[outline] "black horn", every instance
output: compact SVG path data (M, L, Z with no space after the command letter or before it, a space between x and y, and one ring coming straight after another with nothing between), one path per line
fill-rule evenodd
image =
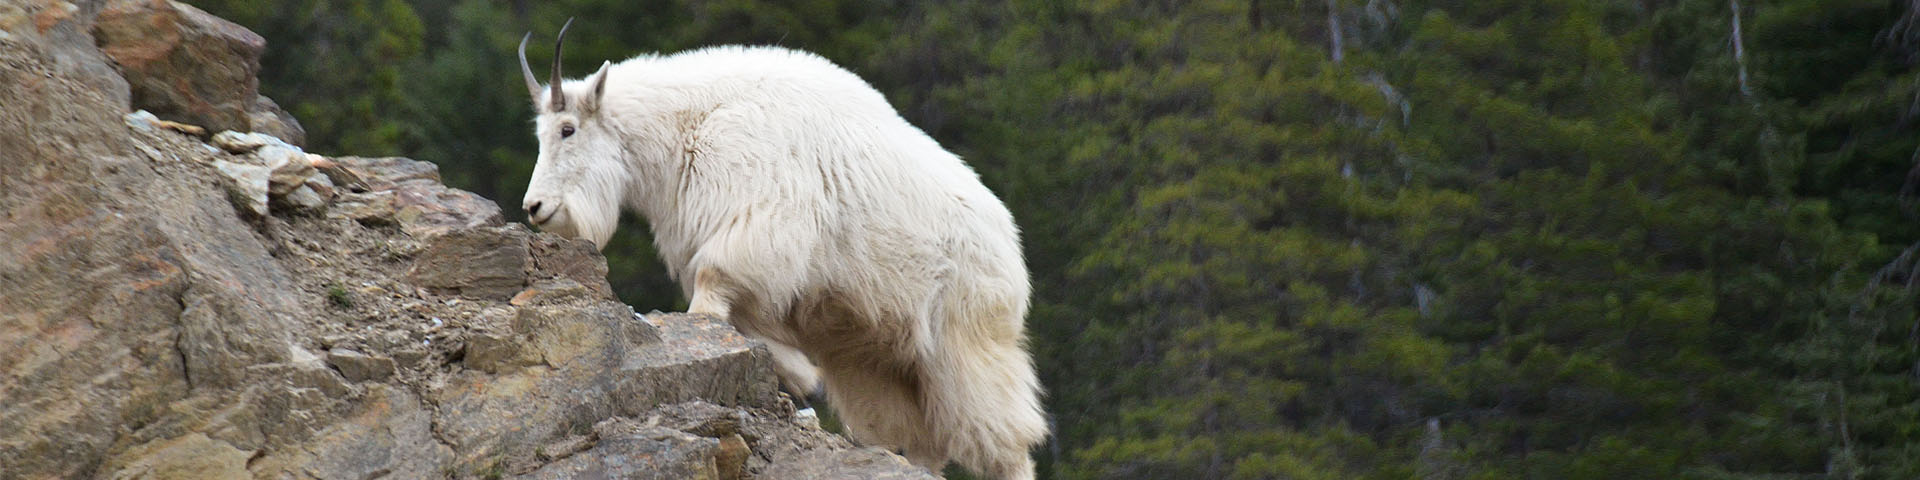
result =
M530 97L537 101L538 97L541 92L541 87L531 70L526 58L525 51L526 45L532 33L528 32L519 45L518 50L518 56L525 83L529 91Z
M553 59L551 80L549 86L551 90L551 110L556 112L565 110L566 103L560 87L562 80L561 51L565 34L574 19L570 17L556 37L555 52Z

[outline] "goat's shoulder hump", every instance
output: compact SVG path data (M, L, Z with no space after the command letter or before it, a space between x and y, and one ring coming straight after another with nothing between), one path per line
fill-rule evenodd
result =
M724 75L731 74L764 77L810 77L832 79L849 79L865 85L865 81L841 66L823 57L811 52L775 46L745 45L718 45L688 50L661 57L654 60L681 72L701 72Z

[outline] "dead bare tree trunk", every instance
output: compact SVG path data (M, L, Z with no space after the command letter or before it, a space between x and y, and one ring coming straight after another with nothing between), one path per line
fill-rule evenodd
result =
M1338 0L1326 0L1328 10L1327 19L1332 61L1336 64L1341 63L1344 57L1343 44L1343 36L1340 22Z
M1260 0L1249 0L1249 7L1248 18L1251 30L1257 32L1263 29L1264 20L1262 14Z
M1741 94L1750 100L1753 96L1749 83L1748 74L1744 51L1743 37L1741 23L1741 8L1739 0L1729 0L1732 13L1732 42L1736 62L1738 69L1738 83Z

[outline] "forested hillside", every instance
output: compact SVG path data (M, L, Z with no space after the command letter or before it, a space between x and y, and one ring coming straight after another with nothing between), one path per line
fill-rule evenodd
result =
M192 2L268 37L262 88L306 124L312 151L402 154L440 164L448 182L516 208L534 157L529 111L512 50L526 30L544 47L566 17L576 16L564 64L577 77L606 60L721 43L766 43L813 50L868 78L911 120L972 163L1011 207L1023 228L1037 292L1029 323L1057 434L1039 458L1051 478L1920 478L1920 257L1920 71L1920 3L1904 0L1352 0L897 2L870 0L639 2L213 0ZM637 221L607 249L620 295L639 309L681 306ZM531 48L530 62L545 66L551 50Z

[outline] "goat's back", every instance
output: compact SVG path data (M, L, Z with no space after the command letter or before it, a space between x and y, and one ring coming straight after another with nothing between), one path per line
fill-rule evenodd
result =
M616 77L655 79L653 88L705 94L720 108L742 113L703 120L707 122L741 122L735 126L705 125L713 130L750 132L753 138L739 140L770 144L763 150L785 153L746 164L703 170L702 174L730 176L731 180L756 182L750 195L774 208L808 209L827 240L816 246L815 257L841 260L814 266L823 277L870 277L877 272L860 272L849 258L922 264L866 266L888 270L915 267L925 270L949 268L964 276L985 276L1021 284L1005 293L1026 300L1026 275L1019 248L1018 231L1009 212L969 166L899 115L885 97L856 75L815 54L781 48L725 46L700 49L630 64L648 71L619 72ZM844 282L867 283L876 278L839 278ZM927 265L938 260L952 264Z

